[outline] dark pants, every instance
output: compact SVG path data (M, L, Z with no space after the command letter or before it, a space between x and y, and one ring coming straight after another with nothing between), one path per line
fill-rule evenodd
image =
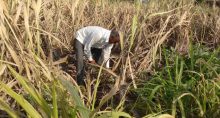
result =
M84 47L82 43L81 43L76 39L74 39L75 41L74 47L75 46L76 57L77 65L76 63L77 73L77 83L80 85L84 84L84 80L83 80L85 76L85 70L83 57L84 53ZM102 49L94 48L92 48L91 51L93 58L97 63L100 57L101 57Z

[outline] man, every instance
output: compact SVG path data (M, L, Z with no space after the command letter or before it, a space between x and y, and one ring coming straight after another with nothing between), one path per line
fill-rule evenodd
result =
M84 79L83 81L84 75L84 66L83 55L85 54L86 57L89 63L96 64L102 64L104 61L106 69L107 68L109 68L109 61L111 50L114 44L118 43L120 41L120 37L118 32L114 30L108 30L101 27L95 26L87 26L89 27L85 27L77 31L75 35L75 47L77 63L76 67L77 69L77 83L81 85L84 84Z

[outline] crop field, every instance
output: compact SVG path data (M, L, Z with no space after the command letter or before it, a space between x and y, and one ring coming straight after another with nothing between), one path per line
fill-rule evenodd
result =
M197 3L193 0L147 0L143 2L130 0L16 0L0 0L0 118L73 118L219 118L220 112L220 9L218 0L214 1L197 0ZM79 86L76 81L76 66L75 52L73 44L75 32L79 29L86 26L100 26L110 30L115 29L119 31L120 35L120 43L115 46L112 50L111 61L111 68L107 69L99 65L86 63L86 86Z

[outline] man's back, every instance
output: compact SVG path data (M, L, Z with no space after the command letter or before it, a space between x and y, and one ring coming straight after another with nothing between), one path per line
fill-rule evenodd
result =
M91 40L92 38L94 42L98 42L100 40L104 40L100 42L108 42L108 41L111 31L101 27L97 26L88 26L86 27L85 27L81 29L79 29L76 33L76 39L80 41L83 44L87 43L87 41Z

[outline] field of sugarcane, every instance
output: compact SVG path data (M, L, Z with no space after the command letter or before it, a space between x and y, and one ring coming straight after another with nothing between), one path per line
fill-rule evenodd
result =
M0 0L0 117L5 118L9 117L16 118L89 118L159 118L216 118L220 116L220 10L217 6L204 4L205 2L197 3L193 0L149 0L144 3L137 2L130 0L18 0ZM109 69L97 65L86 64L86 87L78 86L75 80L76 79L75 54L73 45L74 35L77 30L88 25L99 26L109 29L117 29L120 33L120 44L115 46L112 50L111 64L113 68Z

